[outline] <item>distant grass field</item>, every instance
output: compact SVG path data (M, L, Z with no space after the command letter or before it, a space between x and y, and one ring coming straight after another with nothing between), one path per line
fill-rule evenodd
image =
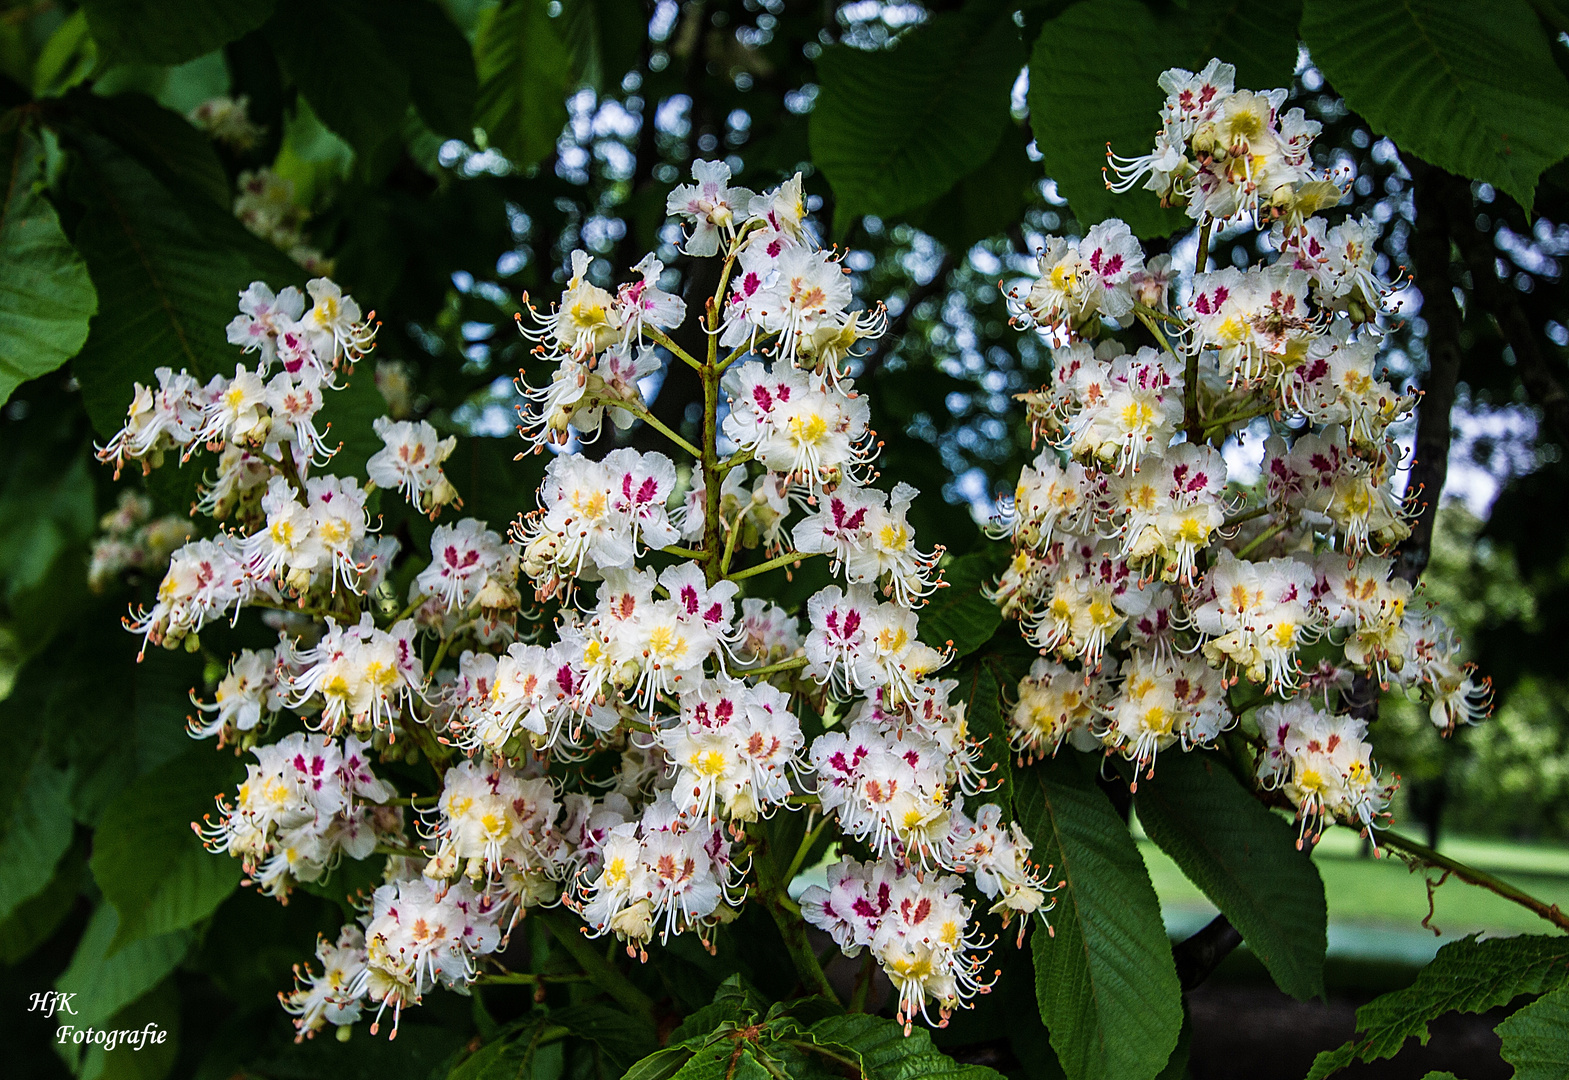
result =
M1325 884L1330 924L1330 953L1344 957L1423 963L1445 942L1474 932L1495 935L1557 932L1532 912L1486 890L1452 878L1434 891L1430 925L1443 932L1437 936L1420 924L1430 911L1426 879L1439 880L1441 871L1413 872L1402 860L1389 854L1377 859L1362 856L1362 840L1351 830L1336 828L1327 833L1314 856ZM1569 848L1455 837L1441 842L1443 853L1495 875L1549 903L1557 903L1569 912ZM1153 843L1144 838L1139 844L1173 936L1184 936L1214 916L1216 910Z

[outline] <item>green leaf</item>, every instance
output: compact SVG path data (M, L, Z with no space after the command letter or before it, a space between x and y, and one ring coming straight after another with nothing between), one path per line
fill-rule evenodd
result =
M963 253L980 241L1001 234L1021 219L1028 195L1042 179L1039 165L1029 159L1026 149L1031 137L1026 126L1009 124L990 159L956 182L953 188L934 202L905 216L909 222L934 237L951 252Z
M4 201L0 206L0 404L4 404L19 384L59 368L80 350L87 337L89 320L97 308L97 298L85 264L63 232L53 206L42 193L42 145L30 131L21 128L0 136L0 161L6 167Z
M1451 172L1494 184L1530 211L1539 175L1569 153L1569 82L1554 61L1552 44L1528 0L1499 0L1485 4L1457 4L1439 0L1410 0L1396 5L1377 0L1305 0L1300 28L1314 61L1349 107L1364 117L1376 132L1389 136L1405 151Z
M1558 1080L1569 1075L1569 989L1559 988L1520 1010L1498 1025L1496 1030L1502 1041L1501 1057L1515 1067L1515 1080Z
M864 214L890 215L912 210L940 196L994 152L1009 118L1010 91L1026 58L1009 5L985 1L961 11L937 15L884 50L870 51L838 45L825 48L817 64L822 91L810 118L809 137L814 161L831 183L837 201L834 230L841 234L854 218Z
M57 96L91 76L98 62L98 49L90 33L85 11L79 9L62 22L49 37L38 57L33 69L32 88L34 97L39 99Z
M1080 221L1087 225L1109 217L1122 217L1139 237L1162 236L1185 227L1190 221L1181 210L1160 208L1154 193L1138 190L1118 197L1104 187L1107 142L1122 156L1142 155L1152 148L1164 95L1156 82L1161 73L1172 66L1198 70L1214 56L1237 66L1237 87L1260 90L1290 85L1297 57L1296 23L1300 0L1194 0L1192 4L1163 6L1157 11L1137 0L1091 0L1074 5L1044 24L1031 56L1029 103L1032 125L1045 169Z
M522 1080L530 1076L539 1038L545 1026L546 1017L533 1016L507 1026L497 1038L482 1046L452 1069L447 1080Z
M966 704L965 721L971 735L983 741L982 751L983 767L988 769L988 787L980 801L996 801L1003 807L1005 815L1012 814L1013 794L1013 775L1008 723L1002 712L1002 691L999 668L982 656L973 665L959 673L958 698Z
M684 1045L673 1045L660 1050L644 1058L633 1065L623 1074L621 1080L668 1080L678 1072L691 1058L694 1052L692 1048Z
M1410 986L1378 997L1357 1011L1357 1037L1335 1050L1318 1054L1308 1080L1319 1080L1358 1059L1366 1062L1394 1056L1411 1036L1425 1045L1429 1038L1429 1024L1449 1011L1476 1013L1507 1004L1520 995L1545 993L1569 983L1569 936L1524 936L1478 941L1474 935L1444 946Z
M508 0L482 17L474 46L479 82L476 124L485 130L491 142L519 167L527 169L552 153L567 118L564 96L570 84L570 57L549 16L545 0Z
M1054 867L1063 884L1051 916L1054 938L1037 927L1032 937L1038 1004L1054 1050L1070 1080L1149 1080L1163 1068L1176 1045L1183 1020L1180 988L1157 900L1146 869L1125 823L1075 754L1067 754L1016 773L1015 811L1034 844L1034 859Z
M167 65L179 64L210 52L260 27L273 12L273 0L82 0L94 39L117 59Z
M187 954L195 938L189 929L138 940L109 956L108 948L116 935L118 917L112 903L99 903L85 930L68 967L55 983L58 990L77 994L73 1002L77 1012L76 1024L81 1027L98 1026L162 981Z
M450 137L471 139L477 91L477 79L472 49L442 7L433 0L381 0L379 7L379 28L391 51L401 58L409 73L409 90L414 106L432 131Z
M1324 885L1309 855L1297 850L1293 827L1258 803L1219 761L1207 754L1162 755L1153 779L1140 779L1135 803L1146 832L1230 920L1282 990L1302 1000L1324 995L1323 967L1327 941L1327 914Z
M0 925L0 966L14 966L52 936L71 911L82 881L85 862L79 852L72 852L60 860L47 884L40 892L18 905Z
M927 643L939 647L951 641L957 658L967 655L986 643L1002 623L1001 609L981 591L989 584L995 561L985 553L977 552L950 559L941 566L946 587L937 591L919 611L919 637Z
M377 29L379 10L373 0L333 0L327 4L310 0L280 0L275 18L268 24L267 34L285 71L290 75L323 123L349 143L362 158L369 157L399 131L410 101L410 70L401 59L385 48Z
M210 812L215 797L228 791L244 772L236 758L202 747L187 752L130 784L105 810L95 831L91 869L104 896L119 912L119 924L110 955L134 941L183 929L206 917L237 888L242 874L239 862L225 854L208 853L191 824Z
M43 754L38 754L16 788L8 801L6 817L0 836L0 919L8 916L22 904L46 888L56 865L70 845L73 828L66 774L48 763Z
M550 1023L569 1029L573 1035L592 1041L599 1049L618 1076L640 1059L658 1049L658 1036L653 1026L645 1019L601 1003L589 1002L550 1012Z
M210 139L183 116L140 94L121 94L108 98L82 89L67 96L66 103L72 114L115 143L149 169L166 187L203 196L231 217L234 198L232 187Z
M363 1029L347 1044L332 1038L318 1038L291 1045L271 1058L245 1060L242 1075L265 1077L271 1080L428 1080L448 1075L434 1071L462 1047L468 1035L462 1030L413 1021L406 1013L395 1040L387 1039L384 1026L382 1037L369 1037ZM529 1080L528 1073L505 1073L505 1080Z
M0 782L0 812L5 815L0 821L0 920L5 918L48 887L55 867L70 846L73 828L66 773L50 764L43 753L8 760L1 768L8 774Z
M140 1046L122 1044L107 1052L101 1045L92 1046L84 1055L79 1073L80 1080L162 1080L172 1069L178 1056L181 1014L181 1002L179 990L173 979L166 979L153 990L117 1013L106 1025L109 1030L134 1032L152 1027L153 1034Z
M565 0L562 17L564 37L571 52L573 77L600 92L618 90L622 77L639 63L648 17L645 7L636 0Z
M225 327L234 315L237 294L252 280L250 265L232 249L211 243L172 194L148 170L100 136L79 133L73 140L81 155L77 193L88 207L76 239L98 292L99 304L87 343L72 363L88 412L100 436L110 436L123 424L135 382L152 383L155 367L186 369L202 381L219 372L231 373L242 357L226 340Z
M934 1047L925 1027L915 1026L907 1037L901 1024L889 1019L863 1014L843 1014L824 1019L812 1025L809 1032L818 1043L826 1046L847 1048L859 1056L866 1080L1000 1080L1000 1074L988 1067L957 1062Z
M688 1061L672 1075L674 1080L775 1080L773 1074L758 1060L759 1050L754 1041L725 1038L696 1050Z

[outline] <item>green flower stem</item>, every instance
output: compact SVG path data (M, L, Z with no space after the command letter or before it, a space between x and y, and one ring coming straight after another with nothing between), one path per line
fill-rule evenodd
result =
M777 336L777 332L770 332L735 348L717 365L721 373L741 357L757 351L765 346L769 341Z
M791 551L775 558L729 575L730 580L737 581L764 573L771 570L812 557L815 553L804 553L796 551Z
M1163 332L1151 316L1147 315L1141 310L1136 310L1135 314L1138 319L1151 333L1156 339L1164 351L1175 357L1179 355L1171 345Z
M746 515L751 509L753 504L748 503L737 515L726 541L724 552L720 567L720 577L727 576L734 553L736 544L741 532L741 527Z
M718 466L721 476L726 475L732 469L753 460L752 450L742 450L737 452Z
M665 348L682 361L697 370L702 371L702 366L700 362L662 331L648 324L644 324L641 332Z
M1203 423L1199 413L1198 392L1199 374L1198 369L1199 349L1194 347L1186 362L1184 386L1184 425L1189 441L1197 445L1203 441L1205 433ZM1205 214L1199 227L1195 260L1195 274L1204 273L1207 267L1209 242L1212 224L1211 218Z
M873 979L874 957L871 951L867 950L863 957L862 964L855 981L848 1011L852 1013L861 1013L865 1012L870 989Z
M1222 524L1221 528L1230 528L1245 522L1265 515L1270 512L1271 508L1265 504L1249 510L1240 512L1225 519Z
M713 586L722 577L722 557L724 546L721 535L720 508L722 479L717 451L719 375L715 362L717 339L710 333L708 361L700 369L703 397L702 446L699 454L704 485L704 520L703 549L705 553L704 567L707 584ZM711 323L716 309L715 303L711 298L708 302L708 314Z
M1374 837L1388 846L1404 852L1421 862L1449 872L1464 881L1482 887L1526 908L1561 929L1569 930L1569 915L1565 915L1556 904L1549 904L1494 876L1451 858L1415 840L1389 830L1377 830Z
M829 818L824 814L818 822L803 838L784 876L786 883L794 880L812 847L821 835L828 822Z
M622 1005L652 1022L653 1016L653 1001L649 996L635 986L585 939L579 929L575 928L558 913L551 911L539 911L536 915L584 972L586 978Z
M1257 536L1236 553L1236 557L1240 560L1245 558L1261 545L1285 529L1287 523L1281 522Z
M618 405L635 417L643 421L663 434L676 445L695 458L701 458L701 451L661 421L639 403L625 402Z
M1234 423L1272 414L1277 410L1278 406L1272 405L1265 408L1239 412L1213 419L1204 426L1204 434L1206 438Z
M658 549L663 553L678 557L699 560L705 558L705 553L700 550L693 549L677 546L668 546Z
M439 668L446 656L454 639L453 637L443 637L440 642L436 653L429 668L429 672L433 675Z
M745 677L762 676L784 671L805 667L809 661L804 655L795 657L756 669L748 669L735 673L739 676Z
M765 889L759 888L759 897L779 928L788 953L807 992L819 994L831 1001L839 1001L807 939L806 925L800 914L800 907L786 894L785 887L781 884Z

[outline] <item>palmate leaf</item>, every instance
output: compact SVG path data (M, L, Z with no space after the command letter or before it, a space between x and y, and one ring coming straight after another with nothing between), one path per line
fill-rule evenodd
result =
M275 0L82 0L93 39L117 59L157 64L179 64L206 54L260 27L272 13Z
M912 210L940 196L994 152L1009 120L1009 94L1026 57L1009 5L983 1L958 12L937 15L884 51L857 50L841 45L825 49L817 64L822 91L810 118L809 137L813 159L831 183L836 199L834 230L839 235L861 214L892 215Z
M647 16L643 5L636 0L568 0L563 6L563 33L571 52L574 77L599 91L616 88L624 75L638 64Z
M73 829L67 773L52 766L41 752L28 761L27 757L8 765L17 775L5 778L0 789L0 920L5 918L49 885L54 868L70 845Z
M901 1025L889 1019L863 1014L844 1014L819 1021L808 1029L813 1040L826 1047L848 1049L859 1059L863 1076L869 1080L999 1080L999 1073L982 1065L958 1063L934 1047L927 1029L915 1026L907 1037Z
M1296 849L1294 831L1289 824L1260 805L1213 756L1195 753L1163 755L1152 779L1141 778L1136 800L1140 820L1149 835L1230 920L1282 990L1302 1000L1324 994L1323 966L1327 940L1327 911L1323 881L1308 855Z
M122 425L136 381L151 382L154 368L186 369L203 381L220 372L232 373L241 356L226 340L225 327L235 314L235 297L252 281L250 265L231 249L211 243L177 201L149 171L101 136L81 133L72 140L81 157L77 193L88 209L76 238L100 298L87 343L73 363L86 408L100 436L110 436Z
M548 14L546 0L508 0L483 16L476 35L475 54L480 86L475 122L507 157L522 168L532 166L552 152L567 118L564 96L570 82L569 55Z
M919 635L924 642L940 648L951 641L957 657L968 655L987 642L1002 623L1002 611L982 591L992 578L996 560L985 553L977 552L950 559L942 567L946 587L938 590L920 610Z
M79 351L87 338L89 321L98 304L86 266L62 230L54 208L41 191L43 147L29 129L16 128L0 137L0 163L4 169L3 201L0 205L0 404L4 404L19 384L57 369Z
M1458 4L1440 0L1409 0L1395 5L1378 0L1305 0L1300 30L1314 61L1351 108L1364 117L1376 132L1390 136L1402 149L1452 173L1493 183L1530 211L1539 174L1569 153L1569 83L1552 56L1553 47L1528 0L1500 0L1483 4Z
M66 970L55 983L60 991L75 993L76 1024L81 1027L98 1026L162 981L186 955L195 940L195 934L189 929L135 941L110 956L109 947L116 934L118 917L112 904L103 901L94 912Z
M410 97L421 118L435 133L451 137L471 139L477 91L477 78L472 49L439 3L432 0L378 0L378 28L383 39L408 70Z
M55 868L71 845L73 828L68 775L51 761L41 715L50 690L36 676L47 668L47 660L36 660L24 667L11 694L0 703L0 738L8 748L0 763L0 919L4 919L48 887Z
M211 811L214 793L228 790L244 771L234 757L203 747L189 751L131 783L104 811L95 833L90 867L104 896L119 912L119 924L108 953L112 955L131 941L183 929L206 917L239 886L241 872L238 860L206 851L190 824Z
M374 0L333 0L328 4L311 0L280 0L275 18L268 24L267 34L283 66L323 122L365 158L398 133L410 101L410 70L383 42L377 28L383 14Z
M1501 1056L1515 1067L1515 1080L1558 1080L1569 1075L1569 988L1561 987L1520 1010L1498 1025L1496 1030L1502 1041Z
M80 852L69 852L57 864L51 877L43 889L14 908L0 924L0 966L14 966L51 936L71 912L83 878L85 863Z
M1321 1080L1356 1060L1369 1061L1391 1057L1414 1035L1424 1046L1429 1039L1429 1024L1448 1011L1476 1013L1506 1004L1516 997L1553 990L1569 982L1569 936L1532 936L1477 941L1474 935L1444 946L1410 986L1378 997L1357 1011L1357 1037L1341 1047L1318 1055L1308 1080Z
M1034 844L1034 858L1053 869L1063 884L1050 917L1055 937L1037 927L1032 934L1038 1004L1054 1050L1070 1080L1149 1080L1162 1070L1176 1045L1183 1021L1180 987L1154 889L1136 845L1121 817L1075 754L1067 753L1026 770L1016 770L1015 811Z
M1181 210L1161 208L1153 192L1138 190L1119 196L1107 191L1103 180L1107 143L1125 157L1146 154L1152 147L1164 94L1156 83L1161 72L1174 66L1197 70L1214 56L1237 66L1237 86L1259 90L1290 85L1297 57L1296 23L1300 0L1195 0L1192 4L1154 7L1134 0L1093 0L1073 5L1044 24L1031 56L1029 104L1032 124L1045 169L1080 220L1087 225L1111 217L1122 217L1139 237L1163 236L1186 226L1189 220Z

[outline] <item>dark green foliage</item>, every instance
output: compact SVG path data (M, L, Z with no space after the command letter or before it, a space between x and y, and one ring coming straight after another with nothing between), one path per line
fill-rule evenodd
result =
M1534 7L1525 0L1503 0L1483 6L1445 4L1441 0L1390 5L1374 0L1305 0L1301 33L1315 60L1354 109L1408 152L1449 171L1493 183L1530 211L1540 173L1569 154L1569 82L1552 55L1554 46L1543 36Z
M1153 778L1140 777L1136 801L1140 821L1150 836L1231 921L1281 989L1301 999L1322 996L1327 914L1323 882L1309 856L1296 848L1292 825L1265 808L1237 783L1229 769L1213 755L1193 753L1163 755Z
M1569 981L1569 937L1527 936L1477 941L1474 936L1444 946L1410 987L1383 995L1357 1011L1357 1038L1341 1047L1318 1055L1309 1080L1328 1076L1356 1060L1372 1061L1393 1056L1411 1036L1426 1045L1430 1024L1448 1011L1479 1012L1507 1004L1519 996L1540 994L1557 989ZM1516 1029L1522 1041L1532 1038L1535 1030L1528 1019ZM1548 1005L1540 1015L1551 1016L1555 1005Z
M1054 869L1053 882L1063 882L1050 917L1053 935L1036 926L1032 936L1038 1004L1058 1058L1070 1077L1151 1078L1161 1071L1176 1044L1183 1020L1180 990L1154 890L1136 846L1115 808L1079 761L1065 754L1016 773L1015 811L1035 845L1034 858Z
M1001 3L976 3L957 13L940 15L902 39L889 51L868 53L840 47L825 52L818 64L824 94L811 119L812 156L831 181L838 199L834 230L841 235L855 217L864 214L894 215L914 209L944 193L996 150L1005 123L1007 96L1025 56L1009 7Z

